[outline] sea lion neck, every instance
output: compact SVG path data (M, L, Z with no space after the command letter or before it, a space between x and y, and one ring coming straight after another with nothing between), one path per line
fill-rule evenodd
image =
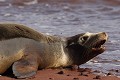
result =
M69 58L72 63L72 64L79 65L85 63L81 60L84 60L84 55L87 54L88 48L87 48L83 46L78 44L73 44L75 45L72 45L68 47L67 48L68 54L70 58Z

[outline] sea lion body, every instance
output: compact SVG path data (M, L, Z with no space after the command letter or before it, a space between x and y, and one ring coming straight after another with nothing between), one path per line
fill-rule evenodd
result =
M103 32L99 33L86 33L80 34L70 37L64 37L52 36L40 33L37 32L31 29L21 25L15 24L0 24L0 66L0 71L1 75L3 73L12 65L13 74L17 77L20 78L26 78L32 76L37 73L38 68L42 69L45 68L66 67L65 66L75 65L73 64L79 65L84 63L101 53L104 52L105 48L100 45L103 45L107 39L108 38L107 34Z
M0 72L2 73L8 69L11 65L14 62L20 59L25 56L28 56L32 54L33 56L37 58L38 56L39 60L41 60L40 64L40 68L55 67L64 66L68 63L66 63L68 59L67 58L67 54L64 53L64 47L63 49L64 45L63 46L62 42L49 43L49 44L47 43L39 42L32 39L24 38L13 38L15 39L5 40L0 42L0 57L1 55L0 60L1 60L0 64ZM6 66L2 64L5 64L7 61L8 65L7 63ZM3 68L4 66L4 70L2 69L1 68ZM55 55L58 54L57 56Z

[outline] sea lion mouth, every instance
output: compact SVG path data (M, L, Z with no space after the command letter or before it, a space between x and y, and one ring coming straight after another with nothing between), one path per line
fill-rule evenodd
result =
M107 40L102 40L100 41L99 41L93 45L92 50L95 51L99 51L100 50L104 51L105 50L105 46L104 45L106 41Z

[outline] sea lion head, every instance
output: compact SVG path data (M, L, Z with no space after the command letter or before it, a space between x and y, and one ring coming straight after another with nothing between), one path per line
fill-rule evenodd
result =
M104 52L105 51L105 47L102 45L107 41L108 37L107 33L103 32L95 33L90 33L89 32L85 33L79 34L69 38L68 41L68 46L67 46L70 52L70 56L72 57L73 61L74 64L78 64L79 65L84 63L88 61L98 55Z

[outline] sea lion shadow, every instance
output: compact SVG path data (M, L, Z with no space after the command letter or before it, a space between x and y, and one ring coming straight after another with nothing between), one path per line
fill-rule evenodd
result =
M18 78L14 76L12 69L12 65L1 75L4 76L17 79ZM11 75L11 73L12 73L12 74Z

